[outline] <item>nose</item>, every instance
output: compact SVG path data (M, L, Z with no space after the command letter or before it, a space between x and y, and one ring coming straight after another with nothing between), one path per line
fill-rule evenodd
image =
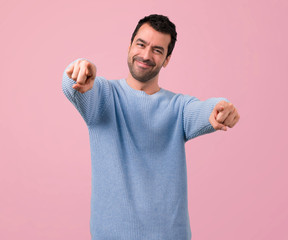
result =
M151 60L151 49L149 47L145 47L147 48L143 49L143 59L146 60Z

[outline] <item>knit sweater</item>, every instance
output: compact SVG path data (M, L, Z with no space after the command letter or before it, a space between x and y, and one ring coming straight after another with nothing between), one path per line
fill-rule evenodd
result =
M96 77L93 88L85 93L80 93L71 87L75 83L64 71L62 85L63 92L81 114L88 127L90 141L92 178L90 229L92 240L191 240L191 233L188 209L186 160L185 153L185 143L189 140L198 136L215 131L209 121L209 117L215 105L225 98L211 98L205 101L201 101L189 95L177 94L162 88L156 93L149 95L142 91L134 89L128 85L125 79L115 80L107 80L102 77Z

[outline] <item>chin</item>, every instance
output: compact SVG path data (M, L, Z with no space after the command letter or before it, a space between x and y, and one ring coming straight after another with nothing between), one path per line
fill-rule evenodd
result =
M140 82L145 83L151 80L151 78L146 78L134 76L132 75L134 79L135 79Z

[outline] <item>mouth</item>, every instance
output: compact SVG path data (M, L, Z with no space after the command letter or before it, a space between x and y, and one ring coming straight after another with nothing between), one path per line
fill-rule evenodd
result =
M135 60L135 61L140 68L150 68L154 66L151 64L146 63L141 61Z
M135 59L135 63L136 62L138 67L144 69L146 69L154 67L154 64L146 62L146 63Z
M150 68L155 66L156 64L149 59L148 60L144 60L144 59L138 56L134 56L133 58L134 62L136 62L138 67L145 69Z

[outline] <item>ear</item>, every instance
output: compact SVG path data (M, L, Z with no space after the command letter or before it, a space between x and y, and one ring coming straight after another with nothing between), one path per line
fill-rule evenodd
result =
M170 60L171 56L170 54L165 60L163 64L164 69L168 64Z

